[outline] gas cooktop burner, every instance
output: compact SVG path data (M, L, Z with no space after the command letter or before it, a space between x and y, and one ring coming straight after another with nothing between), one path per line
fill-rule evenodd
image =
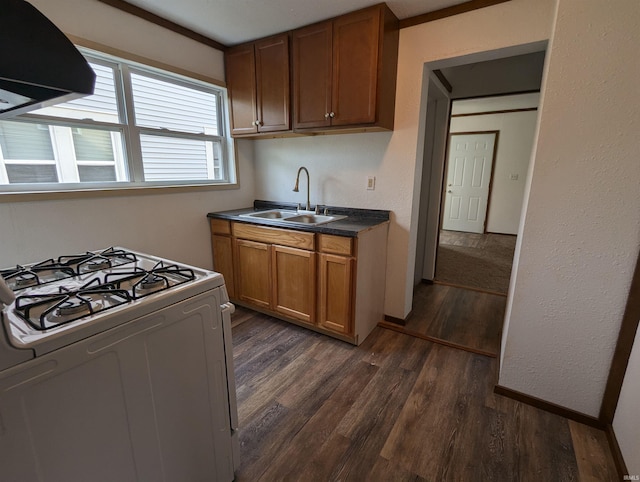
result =
M87 272L102 270L111 267L111 263L108 259L104 258L98 258L89 260L78 268L81 270L86 269Z
M79 274L102 270L117 266L119 266L137 261L136 255L121 249L116 249L112 247L98 253L89 252L82 254L66 256L62 256L58 258L58 262L66 266L74 267L76 273Z
M63 317L80 313L88 314L91 312L90 305L90 299L87 301L83 300L65 301L64 303L60 304L56 311L55 310L56 315Z
M99 277L95 277L89 282L75 291L60 287L58 293L34 294L18 296L15 302L15 312L31 326L36 330L41 331L56 327L102 311L130 302L132 298L127 291L119 289L112 285L102 283Z
M150 273L143 278L135 287L140 290L156 290L160 288L168 286L168 282L166 278L164 278L152 273Z
M177 265L171 265L165 266L161 260L149 271L138 268L129 272L107 273L105 276L105 282L110 283L121 289L127 290L135 300L148 295L159 292L195 279L195 273L190 269L186 268L182 268Z
M19 275L14 278L14 284L17 289L25 288L31 286L38 285L38 280L37 276L33 273L26 272Z
M62 279L73 277L75 273L73 269L55 262L53 258L27 267L19 265L14 268L0 271L0 275L4 278L8 286L14 291L37 285L44 284Z

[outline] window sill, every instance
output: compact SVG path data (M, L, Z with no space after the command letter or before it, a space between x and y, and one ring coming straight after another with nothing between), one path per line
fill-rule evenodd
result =
M177 193L211 191L235 190L240 188L239 182L234 183L220 184L207 184L179 185L169 186L165 185L157 186L134 186L106 188L86 189L76 189L53 191L5 192L0 192L0 203L72 199L85 198L114 197L121 196L144 195L173 194Z

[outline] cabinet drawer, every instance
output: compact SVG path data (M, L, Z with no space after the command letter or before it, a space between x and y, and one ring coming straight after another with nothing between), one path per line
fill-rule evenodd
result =
M340 236L321 234L318 237L319 251L327 253L338 254L350 256L353 255L353 238Z
M303 249L311 250L315 250L314 234L303 232L276 228L272 228L241 223L232 223L233 235L238 238Z
M227 235L231 234L230 221L225 220L221 219L210 219L210 226L212 234L227 234Z

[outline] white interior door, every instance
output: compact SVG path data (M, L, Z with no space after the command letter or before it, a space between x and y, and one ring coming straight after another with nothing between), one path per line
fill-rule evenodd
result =
M489 189L494 152L496 133L481 133L479 134L452 134L447 165L447 178L445 192L444 208L442 228L448 230L478 233L483 233L487 211Z

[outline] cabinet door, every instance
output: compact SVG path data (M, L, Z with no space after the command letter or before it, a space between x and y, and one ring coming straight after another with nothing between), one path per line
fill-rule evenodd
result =
M353 329L353 285L352 281L353 271L353 258L321 253L320 258L319 323L323 328L344 334L353 334Z
M227 85L230 101L231 123L231 135L237 135L257 133L256 84L254 44L248 44L229 49L225 56Z
M381 9L375 8L344 15L336 19L333 26L333 88L332 99L334 116L331 122L333 126L369 123L376 123L376 100L378 76L378 65Z
M275 245L272 248L273 292L272 297L274 310L283 314L308 323L314 323L316 280L316 254L310 251Z
M290 130L290 90L289 67L289 36L285 34L256 42L255 46L256 78L258 132L266 132Z
M233 259L232 238L228 236L212 235L212 244L213 254L214 270L220 273L224 276L226 288L229 296L234 299L235 295L233 267Z
M294 128L324 127L331 125L331 119L329 115L331 111L332 44L332 22L330 21L295 30L292 35L293 69Z
M235 244L236 248L236 291L239 299L266 308L270 308L270 293L271 289L270 282L271 278L270 247L268 244L238 239Z

